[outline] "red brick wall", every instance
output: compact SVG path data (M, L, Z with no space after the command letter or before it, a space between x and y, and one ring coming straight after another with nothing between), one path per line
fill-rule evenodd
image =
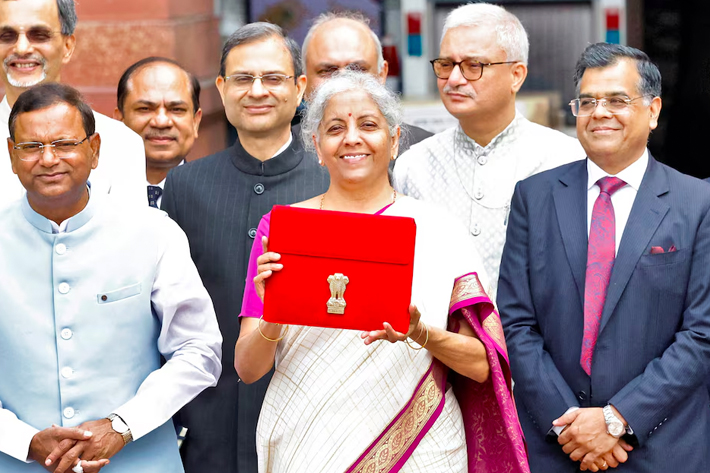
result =
M165 56L175 59L199 78L202 86L201 103L203 118L198 139L187 160L198 158L226 148L226 121L223 109L214 81L218 71L221 46L218 27L218 19L213 16L213 0L77 0L78 25L76 30L77 44L72 61L62 70L62 82L75 86L81 90L97 111L111 116L116 104L116 86L123 71L132 63L147 56Z

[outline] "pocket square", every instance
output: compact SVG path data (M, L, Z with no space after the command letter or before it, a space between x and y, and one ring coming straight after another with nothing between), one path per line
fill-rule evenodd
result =
M662 247L658 246L652 246L650 252L650 254L661 254L665 253L665 251ZM676 245L671 245L669 249L668 250L669 254L670 252L674 252L677 250L675 246Z

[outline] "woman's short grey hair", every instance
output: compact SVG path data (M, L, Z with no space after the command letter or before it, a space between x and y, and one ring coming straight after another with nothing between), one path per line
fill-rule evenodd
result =
M286 36L283 30L280 26L266 22L253 22L245 25L236 30L227 40L223 47L220 62L220 68L219 75L224 77L226 73L226 64L227 58L232 49L238 46L266 39L272 37L280 38L289 52L291 56L294 73L294 81L302 75L301 60L301 53L298 44L292 39Z
M494 26L497 37L497 43L506 54L506 60L522 62L527 65L529 52L529 43L527 34L523 26L517 17L506 10L502 7L486 3L469 3L453 10L447 15L443 29L441 41L449 29L460 27L473 27L485 25Z
M75 30L77 22L77 18L74 0L57 0L57 4L59 15L59 19L61 27L61 35L68 36L73 34Z
M370 74L363 72L343 69L326 81L315 90L307 107L301 123L302 140L307 150L315 151L315 146L312 139L313 134L319 139L319 127L324 115L325 110L330 100L335 96L342 93L354 91L363 91L369 95L387 121L390 136L395 136L402 122L402 111L399 97L388 89Z
M377 53L377 72L381 73L384 66L384 60L381 42L379 38L369 26L369 19L359 12L347 11L341 12L329 12L323 13L316 17L307 33L302 45L302 67L304 71L307 70L306 61L308 46L317 29L329 22L337 20L349 20L358 23L367 29L375 45Z
M601 68L613 66L623 59L630 59L634 61L640 78L636 88L640 96L646 96L644 103L649 105L653 97L661 96L661 75L659 69L650 59L647 54L642 51L632 47L615 44L603 43L596 43L588 46L582 54L576 65L574 79L577 95L580 93L580 83L586 69Z

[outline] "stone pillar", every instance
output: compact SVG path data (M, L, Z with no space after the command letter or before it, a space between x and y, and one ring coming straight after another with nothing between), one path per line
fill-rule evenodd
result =
M221 44L219 33L219 20L214 17L214 0L85 0L76 2L79 21L76 32L77 44L72 61L62 70L62 82L75 86L81 90L97 111L111 116L116 105L116 89L119 78L128 66L136 61L149 56L165 56L176 60L199 78L202 87L201 104L203 115L199 138L187 159L193 160L226 148L226 120L220 98L214 83L218 73Z

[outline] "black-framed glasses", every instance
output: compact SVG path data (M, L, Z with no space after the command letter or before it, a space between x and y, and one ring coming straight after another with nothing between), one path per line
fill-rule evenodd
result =
M56 140L46 144L39 142L25 142L14 144L13 148L16 150L19 157L22 161L38 161L43 154L45 148L49 148L53 150L54 154L57 158L64 159L74 157L76 152L77 147L90 138L90 135L81 140L66 139Z
M448 79L457 65L459 67L463 77L469 81L478 81L482 76L484 67L498 65L518 63L520 61L510 61L483 63L469 59L465 59L461 61L455 61L444 58L439 58L429 61L432 65L435 75L440 79Z
M255 76L248 74L235 74L224 77L224 80L230 83L239 90L246 90L252 87L253 82L258 79L261 81L263 87L270 89L275 89L280 87L285 84L286 81L294 78L294 76L276 73L272 73L268 74L264 74L259 76Z
M39 44L49 42L57 33L46 27L38 26L34 26L24 31L18 31L15 29L7 26L0 29L0 44L11 45L15 44L19 37L23 33L29 42L35 44Z
M569 104L573 115L576 117L584 117L592 115L599 104L605 107L611 114L620 115L629 113L630 104L636 100L651 96L650 94L648 94L632 98L621 96L603 97L598 99L590 97L585 97L572 100Z

